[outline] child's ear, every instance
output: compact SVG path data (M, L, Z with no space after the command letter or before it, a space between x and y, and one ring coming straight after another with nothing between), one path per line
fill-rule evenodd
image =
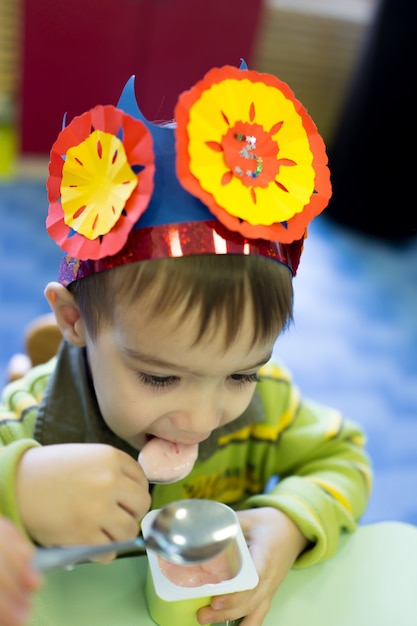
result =
M62 285L56 282L50 282L45 289L44 293L54 313L59 328L65 340L76 346L81 347L85 345L85 326L79 309L72 294Z

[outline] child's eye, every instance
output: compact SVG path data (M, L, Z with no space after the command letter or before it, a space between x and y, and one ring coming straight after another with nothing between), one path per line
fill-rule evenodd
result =
M230 376L233 382L237 385L244 385L246 384L259 382L260 378L258 374L259 373L252 373L250 374L234 374Z
M139 373L138 376L139 380L145 385L156 388L161 388L169 386L176 384L179 380L179 378L175 376L160 376L152 375L144 373Z

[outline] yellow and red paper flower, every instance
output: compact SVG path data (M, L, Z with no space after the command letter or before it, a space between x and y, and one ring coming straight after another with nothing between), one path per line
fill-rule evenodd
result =
M117 253L124 245L132 228L149 204L154 185L153 181L155 168L152 136L144 123L131 117L113 106L98 106L76 118L62 130L52 148L49 167L49 177L47 183L49 206L47 221L47 231L70 257L96 260Z
M304 237L308 223L326 207L331 194L330 175L324 143L313 121L287 85L272 75L227 66L209 71L204 78L188 91L180 95L175 111L177 151L177 174L184 188L200 199L225 226L250 238L260 238L288 243Z

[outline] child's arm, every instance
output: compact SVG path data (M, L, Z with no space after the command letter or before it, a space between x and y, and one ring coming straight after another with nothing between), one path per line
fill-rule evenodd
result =
M261 394L266 415L264 423L252 426L251 439L276 438L274 445L259 445L258 450L262 450L258 457L254 451L251 460L261 473L266 466L279 476L278 484L268 493L251 496L245 503L245 510L239 512L239 519L248 542L260 579L258 586L253 590L214 598L211 607L205 607L199 611L200 624L237 619L246 615L240 626L261 626L277 589L293 565L309 565L330 557L337 549L340 533L344 531L353 531L366 506L370 494L371 473L369 461L363 447L365 439L358 425L343 419L339 412L311 403L303 403L284 371L277 371L277 377L261 383Z
M0 517L0 625L5 626L21 626L27 622L31 605L31 595L41 586L42 578L31 566L31 560L33 553L33 549L30 543L25 540L16 527L7 519Z
M35 368L26 378L7 386L3 393L3 403L0 409L0 512L9 518L34 541L43 545L100 542L116 539L120 540L133 538L138 533L138 522L150 508L149 484L139 464L127 454L110 446L99 444L62 444L41 447L33 437L38 402L49 377L51 364ZM108 560L115 555L109 555L103 560Z
M310 547L297 562L297 566L310 565L330 557L337 549L341 531L354 531L358 521L365 511L370 495L372 480L371 466L365 447L366 440L362 428L356 423L345 418L339 411L302 398L285 370L275 368L267 372L271 375L260 384L260 391L266 415L261 434L270 433L275 428L276 443L268 448L268 461L263 465L269 468L269 472L279 477L278 484L268 492L251 496L244 504L244 508L271 506L279 509L293 520L310 542ZM252 436L257 436L257 424L253 428Z

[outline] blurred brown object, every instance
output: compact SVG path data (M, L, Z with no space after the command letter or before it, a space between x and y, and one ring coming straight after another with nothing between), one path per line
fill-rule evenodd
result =
M62 335L56 323L55 316L52 313L39 316L32 321L25 330L24 337L25 347L26 353L18 353L12 356L9 362L7 370L8 381L12 381L20 378L33 367L46 362L55 355L62 340Z

